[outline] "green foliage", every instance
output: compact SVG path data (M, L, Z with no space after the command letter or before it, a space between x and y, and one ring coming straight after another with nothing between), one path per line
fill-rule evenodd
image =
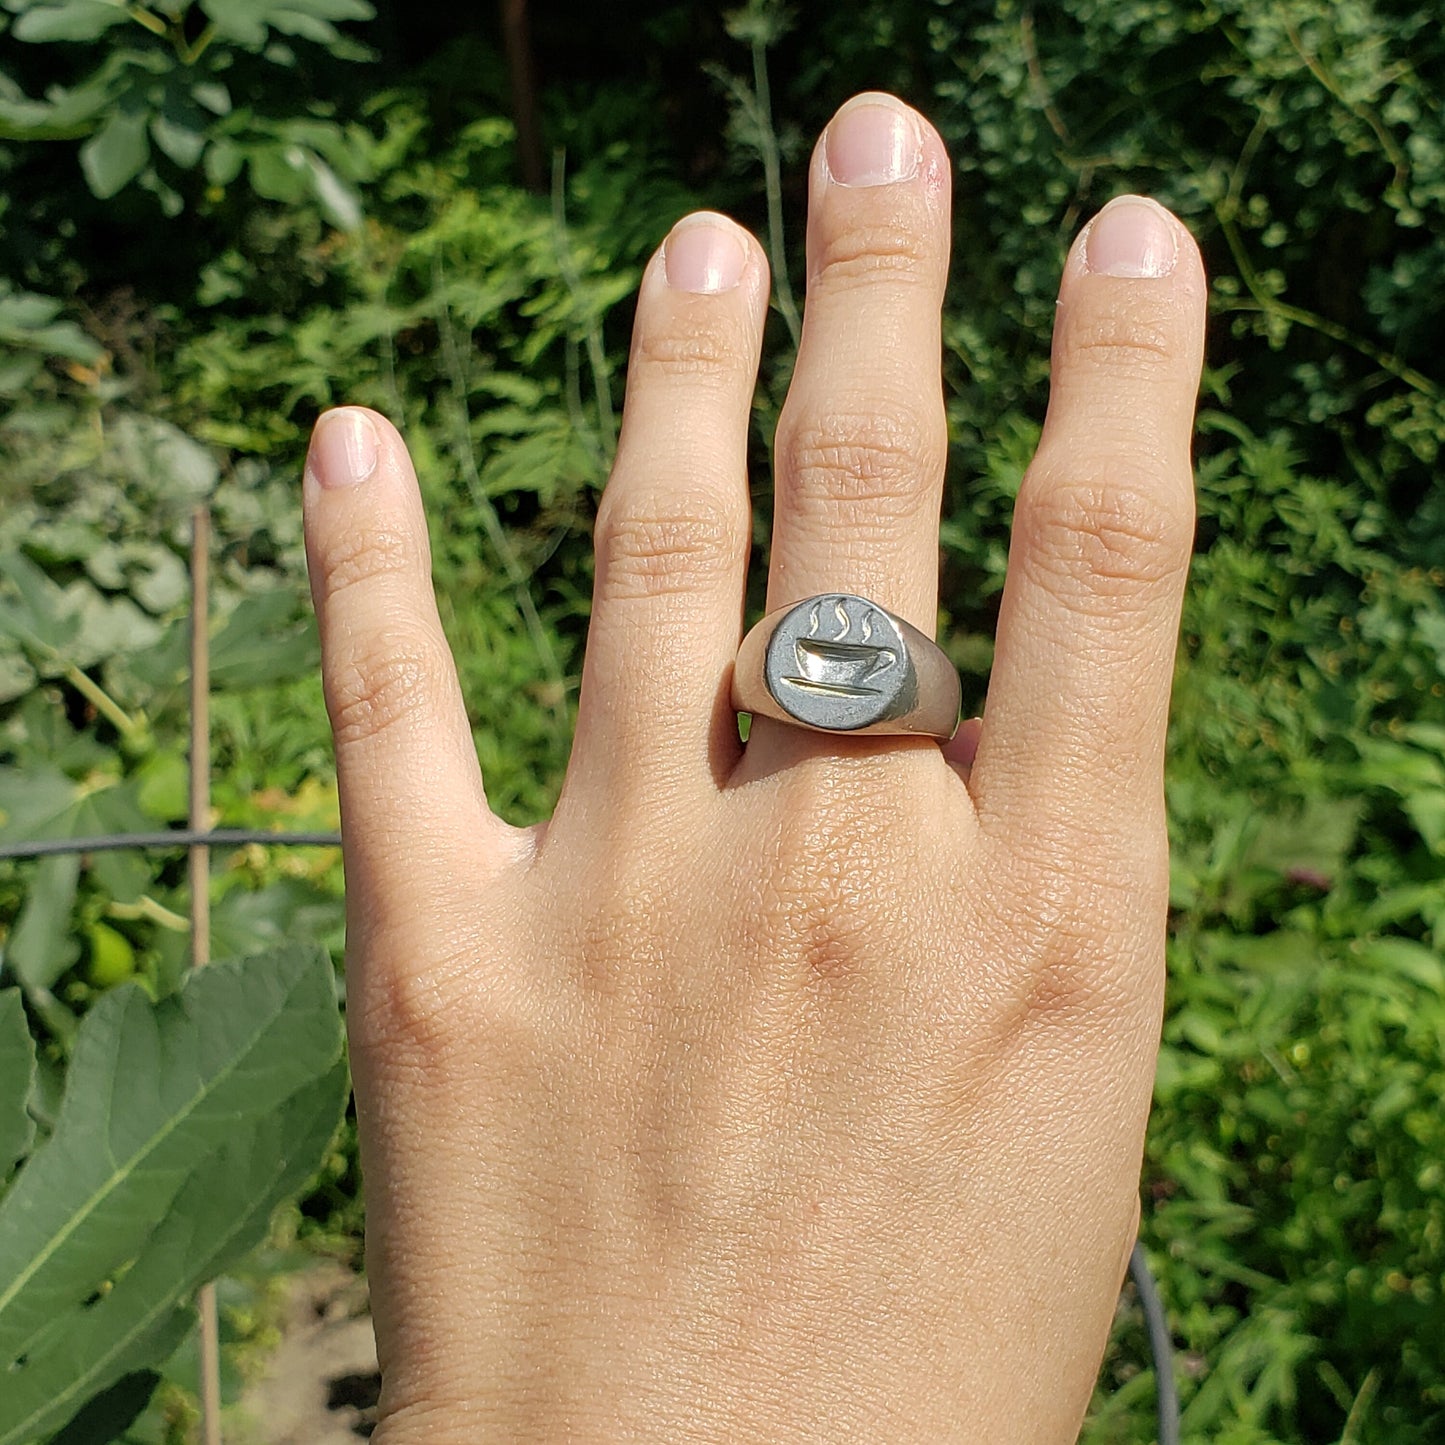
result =
M194 1321L186 1306L197 1287L236 1260L263 1236L274 1208L306 1180L336 1129L347 1091L332 971L324 955L294 947L240 963L212 964L158 1005L132 984L109 992L81 1025L55 1126L0 1200L0 1350L8 1383L0 1402L0 1442L19 1445L59 1430L97 1395L166 1358Z
M233 97L252 95L246 61L252 54L272 69L294 69L298 60L289 38L326 46L336 56L359 60L369 53L343 37L333 22L370 19L372 6L363 0L184 0L147 6L107 0L5 0L5 8L19 15L10 28L13 38L29 43L96 42L94 66L72 85L53 85L39 102L25 95L12 78L0 89L0 138L32 141L83 138L78 161L94 196L108 200L133 183L154 194L168 216L185 208L184 176L203 176L213 203L244 171L255 194L271 200L294 203L309 199L332 224L355 227L361 215L352 183L359 177L354 152L342 128L321 116L275 116Z
M168 423L117 408L99 415L102 425L77 437L62 429L64 414L12 414L10 483L20 493L7 510L25 550L0 553L0 703L12 703L0 725L0 840L16 841L153 830L185 821L189 580L185 562L191 509L217 486L220 471L212 453ZM0 872L0 894L15 910L3 965L59 1045L70 1040L78 1013L111 982L136 974L157 994L174 989L186 964L185 885L171 855L100 854L84 865L74 854ZM290 511L262 519L253 507L271 504L279 485L218 502L215 515L230 534L213 576L213 685L234 699L255 688L302 684L314 692L316 646L299 572L299 520ZM328 853L287 880L285 904L256 858L220 863L214 922L217 938L237 955L268 946L299 910L316 916L315 938L335 943L341 922L333 891L316 887L338 871ZM263 783L236 772L218 778L214 800L235 821L270 824L278 812L294 811L300 826L334 826L334 788L295 794L301 780L273 767ZM216 750L223 756L236 743L228 712L218 705ZM250 796L279 784L286 793L258 817ZM322 726L313 704L309 750L319 766ZM275 917L251 900L265 892Z
M45 362L50 359L65 359L82 364L94 364L103 354L101 346L71 321L59 319L63 303L52 298L18 290L7 280L0 277L0 345L6 354L0 360L0 403L22 395L35 380Z
M1125 189L1158 194L1196 229L1212 279L1209 359L1198 446L1199 535L1176 688L1169 785L1174 852L1169 1005L1146 1165L1144 1235L1173 1317L1189 1441L1417 1445L1445 1427L1441 942L1445 918L1445 507L1435 473L1445 421L1435 339L1445 323L1445 35L1431 6L1406 0L1190 1L751 3L726 16L662 1L570 17L565 40L540 26L546 135L561 153L550 199L518 188L505 68L485 36L444 46L402 7L382 3L370 41L389 48L384 72L343 24L360 3L11 3L11 75L0 88L0 501L0 837L175 824L184 817L186 545L190 507L206 498L214 511L215 808L227 823L334 825L335 795L305 603L296 485L307 430L320 408L344 399L376 405L407 431L429 509L437 584L493 802L518 822L546 814L566 760L590 589L589 520L614 447L631 293L649 250L691 205L729 206L768 241L777 277L802 287L801 164L812 137L848 91L889 85L920 105L942 129L955 162L955 262L943 333L952 454L942 532L944 634L976 708L986 688L1011 508L1042 421L1055 288L1064 249L1096 206ZM130 974L157 997L174 991L185 968L185 888L174 859L101 856L0 867L5 982L0 999L0 1078L29 1076L18 1001L37 1043L29 1108L0 1114L0 1140L48 1117L81 1021ZM254 849L214 865L216 945L242 953L292 935L340 944L336 858ZM1125 1312L1086 1432L1089 1445L1153 1440L1152 1385L1136 1313ZM765 537L768 448L791 368L786 286L757 400L756 500ZM354 1157L308 1205L325 1228L355 1228ZM157 231L154 199L187 222Z

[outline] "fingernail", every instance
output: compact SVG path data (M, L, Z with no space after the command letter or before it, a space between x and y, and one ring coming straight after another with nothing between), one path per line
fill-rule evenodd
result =
M663 265L667 282L673 289L702 294L713 294L733 289L740 281L747 262L747 252L735 227L722 217L703 213L686 218L673 228L663 245Z
M1084 258L1087 269L1096 274L1125 278L1159 278L1169 275L1174 269L1178 253L1178 238L1167 213L1155 202L1144 197L1128 195L1111 200L1090 223L1086 237Z
M374 424L364 412L354 408L341 408L324 413L317 422L308 457L308 465L322 487L334 489L359 483L371 475L378 462L379 440Z
M847 187L875 187L907 179L918 173L922 156L922 135L915 115L893 97L879 93L857 97L842 108L829 125L825 136L824 155L828 174L834 182Z

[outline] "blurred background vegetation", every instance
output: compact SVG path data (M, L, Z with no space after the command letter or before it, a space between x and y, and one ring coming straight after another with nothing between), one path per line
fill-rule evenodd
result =
M1172 1313L1189 1441L1416 1445L1445 1438L1445 520L1437 469L1445 422L1445 45L1437 6L1405 0L865 0L725 10L693 0L453 9L376 0L0 0L0 838L184 823L186 559L189 508L208 497L215 513L215 815L228 826L332 827L336 797L305 591L297 486L308 430L321 408L344 400L377 406L406 430L430 510L438 589L494 803L515 822L546 815L566 759L590 595L589 524L612 450L634 288L647 255L688 207L724 208L786 250L781 271L801 295L805 153L835 106L858 88L895 89L939 125L956 167L955 251L942 357L953 442L942 529L942 633L977 711L986 688L1011 506L1046 404L1052 302L1066 245L1101 203L1127 189L1155 194L1194 228L1213 281L1198 447L1199 530L1178 675L1168 775L1174 848L1169 1005L1145 1169L1142 1235ZM58 1089L79 1020L103 993L132 977L157 996L175 989L186 959L184 864L173 856L101 855L0 867L4 983L20 986L41 1062L37 1113ZM213 860L214 952L237 955L301 937L341 950L337 855L251 847ZM1124 1307L1085 1437L1092 1445L1153 1440L1152 1384L1137 1314ZM349 1126L280 1233L359 1262L362 1194ZM757 392L753 487L765 556L771 434L793 361L784 300ZM136 1440L176 1434L175 1407L143 1418Z

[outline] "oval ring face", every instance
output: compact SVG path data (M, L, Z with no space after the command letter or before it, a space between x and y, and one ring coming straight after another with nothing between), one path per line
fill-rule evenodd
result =
M850 594L830 594L805 600L783 615L768 641L764 669L766 684L774 700L791 716L812 727L836 731L853 731L903 714L917 689L904 636L891 616L869 600Z

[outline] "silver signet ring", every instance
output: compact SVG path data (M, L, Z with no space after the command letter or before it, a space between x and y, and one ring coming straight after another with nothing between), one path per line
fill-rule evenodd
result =
M736 710L819 731L882 735L922 735L948 740L960 721L961 687L958 674L941 649L913 626L866 598L845 592L818 595L767 615L748 632L739 651L732 681L732 704Z

